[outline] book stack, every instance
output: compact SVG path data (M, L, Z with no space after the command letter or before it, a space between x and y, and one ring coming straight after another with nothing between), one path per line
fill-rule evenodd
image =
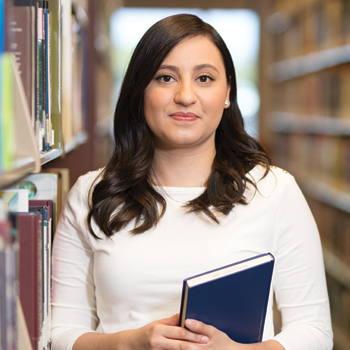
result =
M69 187L67 169L49 169L47 173L35 174L30 175L10 188L0 191L1 202L0 213L0 278L2 282L0 286L0 305L2 318L0 338L3 349L17 349L34 350L49 349L50 345L51 305L51 251L52 239L57 217L62 205L63 199ZM19 343L28 345L20 346Z

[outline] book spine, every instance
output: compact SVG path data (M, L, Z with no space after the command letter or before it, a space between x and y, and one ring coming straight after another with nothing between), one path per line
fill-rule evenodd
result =
M38 132L37 133L38 140L39 144L39 149L42 153L45 149L45 117L44 94L44 73L45 69L44 58L44 39L43 32L44 34L43 21L44 16L43 12L43 8L38 4L37 15L37 121L36 123Z
M46 100L45 104L46 126L46 151L50 150L52 143L52 132L51 109L51 64L50 41L50 24L49 5L49 1L44 1L44 15L45 37L45 90L46 94L45 98Z
M16 248L15 236L12 237L12 232L10 221L7 219L2 218L0 221L0 258L1 286L0 284L1 292L1 349L16 350L17 346L17 339L16 335L17 331L16 306L17 285L16 266L17 266L16 259L17 255Z
M14 103L13 88L14 84L13 80L11 59L10 55L5 53L0 56L0 67L1 73L0 77L1 93L0 101L1 113L0 112L2 124L1 129L2 157L2 171L11 171L13 167L15 148L14 118Z

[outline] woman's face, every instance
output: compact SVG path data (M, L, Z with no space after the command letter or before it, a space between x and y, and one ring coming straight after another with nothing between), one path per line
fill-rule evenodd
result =
M220 52L212 41L204 36L198 36L186 39L175 46L163 62L144 92L144 111L147 124L152 132L156 149L172 149L189 148L203 146L215 147L215 132L220 122L223 112L229 105L225 105L225 101L229 99L230 88L227 83L224 63Z

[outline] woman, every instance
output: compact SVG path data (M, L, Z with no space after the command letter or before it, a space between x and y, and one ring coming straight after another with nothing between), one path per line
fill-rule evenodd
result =
M52 349L163 349L213 350L218 349L308 349L332 349L332 335L321 249L317 229L305 200L291 175L270 165L269 158L259 144L244 131L243 122L237 103L235 72L230 55L222 39L212 27L193 15L177 15L161 20L148 30L135 50L124 80L114 119L115 151L109 163L103 170L81 176L71 191L55 235L53 258L53 298ZM271 292L262 342L254 344L238 344L213 327L191 319L186 321L187 330L177 326L182 284L184 278L266 252L271 252L276 258L272 287L283 319L283 331L274 336L272 312L273 297Z

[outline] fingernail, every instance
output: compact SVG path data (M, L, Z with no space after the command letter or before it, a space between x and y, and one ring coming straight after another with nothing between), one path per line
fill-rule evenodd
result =
M203 336L201 339L201 340L203 343L207 343L209 340L210 339L206 336Z
M190 327L194 326L194 321L190 319L188 319L186 320L186 324L189 328Z

